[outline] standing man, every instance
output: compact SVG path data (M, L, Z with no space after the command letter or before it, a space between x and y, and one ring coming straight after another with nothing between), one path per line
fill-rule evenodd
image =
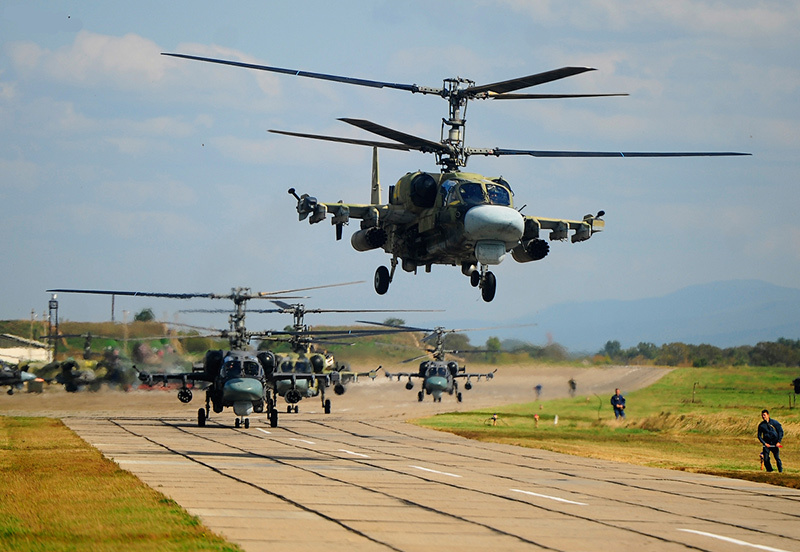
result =
M611 398L611 404L614 410L615 415L615 419L619 419L621 417L625 420L625 399L620 393L619 388L615 388L615 394Z
M771 419L768 410L764 409L761 413L762 421L758 426L757 437L763 446L762 455L765 467L767 472L772 472L773 470L770 460L770 451L774 457L779 474L782 470L782 463L779 456L779 450L784 433L781 425L777 420Z

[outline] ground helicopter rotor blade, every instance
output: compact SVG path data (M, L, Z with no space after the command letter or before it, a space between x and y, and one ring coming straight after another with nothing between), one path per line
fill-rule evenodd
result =
M291 69L281 68L263 65L204 57L175 53L163 53L161 55L220 64L298 76L318 79L375 88L390 88L408 91L413 93L432 94L442 94L442 88L421 87L413 84L394 83L320 73Z

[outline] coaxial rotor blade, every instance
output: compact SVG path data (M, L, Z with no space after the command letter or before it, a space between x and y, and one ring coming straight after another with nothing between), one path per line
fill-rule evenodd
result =
M610 97L630 96L626 93L589 94L510 94L503 94L491 95L490 98L494 100L515 99L558 99L581 98Z
M587 67L564 67L558 69L504 81L488 84L468 87L463 92L470 97L477 97L485 93L486 97L490 97L494 94L501 94L550 82L596 69Z
M449 149L441 143L428 140L423 138L408 134L362 119L340 118L339 120L370 132L409 146L411 149L415 149L427 153L448 153Z
M300 288L277 291L259 292L255 294L255 298L266 298L268 299L272 296L298 292L344 286L353 285L364 283L364 281L354 281L350 282L315 286Z
M270 129L269 132L289 136L313 139L335 142L376 147L406 151L410 151L412 148L400 143L381 142L348 138L327 136L321 135L275 130Z
M48 289L46 293L73 293L88 294L109 295L132 296L172 298L180 299L201 298L218 298L218 294L206 293L169 293L153 292L131 291L92 290L90 289Z
M393 83L319 73L292 69L281 68L249 63L226 60L174 53L163 53L161 55L220 64L246 68L324 80L369 87L376 88L390 88L408 91L413 93L432 94L441 94L443 89L437 88L423 87L412 84Z
M485 150L469 148L466 148L466 152L471 155L475 154L500 156L509 155L527 155L537 157L547 157L551 158L560 157L588 158L591 157L694 157L717 156L747 156L753 154L738 152L601 152L579 151L559 151L537 150L517 150L498 148Z

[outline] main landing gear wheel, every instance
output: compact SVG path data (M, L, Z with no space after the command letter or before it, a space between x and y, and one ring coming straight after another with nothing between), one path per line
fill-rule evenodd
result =
M375 273L374 280L374 284L375 290L378 294L383 295L388 291L389 285L391 280L389 270L384 266L379 266Z
M472 287L477 287L480 283L480 273L476 270L475 270L471 272L470 277L470 282Z
M206 412L204 408L199 408L197 414L197 422L199 427L204 427L207 419Z
M485 302L491 302L495 296L496 288L496 279L493 273L489 271L485 275L482 282L481 289L482 297Z

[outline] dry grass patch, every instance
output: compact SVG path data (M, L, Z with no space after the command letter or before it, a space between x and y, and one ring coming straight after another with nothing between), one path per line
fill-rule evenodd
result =
M25 550L48 551L68 550L117 551L236 551L241 550L212 533L173 501L148 487L131 474L122 470L78 437L58 420L43 418L18 418L0 417L0 471L4 496L0 504L0 539L4 550Z

